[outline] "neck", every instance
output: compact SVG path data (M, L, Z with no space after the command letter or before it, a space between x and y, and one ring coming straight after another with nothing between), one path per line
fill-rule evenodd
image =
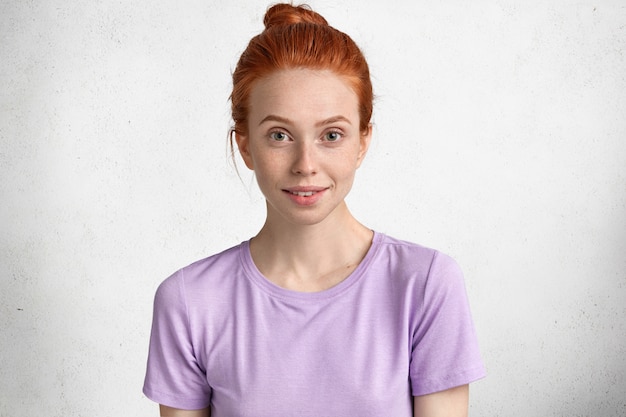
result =
M310 225L297 225L274 221L268 217L265 224L257 236L253 238L250 247L253 259L257 267L269 280L282 287L306 292L323 290L339 283L353 271L363 258L370 246L373 233L355 219L346 207L339 215L331 216L318 224Z

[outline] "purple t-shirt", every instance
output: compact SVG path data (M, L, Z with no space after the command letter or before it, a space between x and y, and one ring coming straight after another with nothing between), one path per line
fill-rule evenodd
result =
M312 293L295 292L275 285L262 276L252 261L248 241L182 269L163 282L157 289L144 394L156 402L180 409L200 409L212 404L212 417L373 416L412 417L412 397L439 391L468 383L485 376L485 371L480 356L461 271L451 258L437 251L375 233L371 248L354 272L338 285L324 291Z

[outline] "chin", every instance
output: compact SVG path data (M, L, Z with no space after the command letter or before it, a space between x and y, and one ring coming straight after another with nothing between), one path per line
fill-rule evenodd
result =
M274 224L284 224L294 226L313 226L322 224L332 216L332 211L328 212L327 210L311 209L303 209L286 212L275 211L267 218L272 218Z
M277 225L284 224L295 226L313 226L322 224L335 218L338 216L341 217L343 212L342 207L346 207L341 202L337 204L331 204L327 201L324 203L307 207L295 207L288 205L284 206L278 205L273 205L268 202L267 209L268 220Z

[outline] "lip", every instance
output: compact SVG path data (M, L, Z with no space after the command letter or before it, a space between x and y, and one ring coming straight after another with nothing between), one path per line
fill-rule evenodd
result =
M287 195L290 200L299 206L310 206L315 204L322 198L326 191L328 187L308 186L300 186L296 187L292 187L281 190Z

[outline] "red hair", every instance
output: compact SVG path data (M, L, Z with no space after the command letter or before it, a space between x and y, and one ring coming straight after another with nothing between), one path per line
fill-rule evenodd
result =
M264 20L265 31L251 39L246 49L241 56L233 74L233 90L231 96L231 107L235 133L246 135L248 130L249 96L255 82L275 71L284 69L303 68L318 70L329 70L341 77L347 82L358 97L361 133L368 130L373 108L373 94L368 65L361 51L349 36L328 25L326 19L306 6L295 6L288 4L277 4L267 10Z

